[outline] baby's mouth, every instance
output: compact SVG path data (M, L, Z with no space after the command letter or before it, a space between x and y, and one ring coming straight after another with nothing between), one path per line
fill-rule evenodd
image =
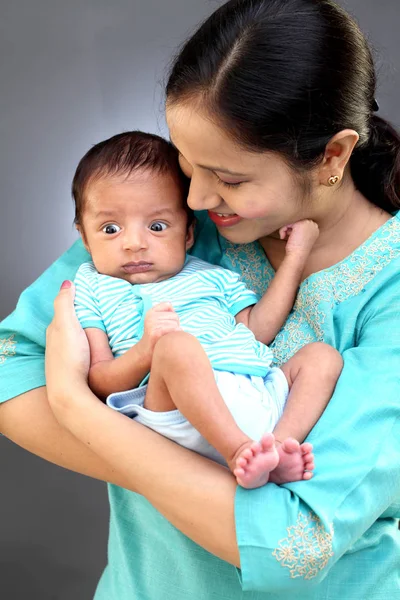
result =
M152 267L152 263L147 262L143 261L140 261L136 262L129 262L122 266L122 270L126 273L128 274L141 273L149 271Z

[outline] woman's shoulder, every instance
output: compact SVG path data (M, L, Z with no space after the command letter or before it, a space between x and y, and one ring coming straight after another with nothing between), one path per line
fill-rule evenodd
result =
M45 386L44 365L44 351L46 335L46 329L53 317L53 302L63 280L68 279L73 280L81 264L91 259L79 239L33 283L22 292L15 311L0 323L0 363L1 369L0 402L14 397L36 387Z
M400 220L398 216L394 216L378 229L360 246L348 256L338 263L326 269L315 273L308 277L302 285L303 291L306 295L331 296L337 305L345 300L366 293L370 298L377 293L384 293L391 288L390 282L398 281L400 261Z
M48 323L51 319L53 308L53 302L63 281L67 279L72 280L74 279L79 268L83 263L90 261L90 256L86 250L81 240L79 239L51 265L28 287L23 291L18 301L17 307L13 314L14 318L20 316L27 315L34 310L36 319Z
M49 293L54 289L55 295L58 291L59 285L66 279L73 280L81 266L91 264L91 258L84 246L81 239L79 239L55 261L26 289L24 293L29 293L33 291L45 289Z

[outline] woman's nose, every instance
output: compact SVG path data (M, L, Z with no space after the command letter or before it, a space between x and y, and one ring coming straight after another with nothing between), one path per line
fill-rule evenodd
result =
M187 201L189 207L193 210L210 210L221 205L221 198L212 186L208 185L208 183L200 179L193 173L190 183L190 186Z

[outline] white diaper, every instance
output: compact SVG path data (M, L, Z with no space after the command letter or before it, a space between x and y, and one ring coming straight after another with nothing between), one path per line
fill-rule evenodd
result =
M252 376L241 375L223 371L214 371L217 384L221 394L237 425L247 436L258 441L265 432L271 432L282 415L289 391L287 380L281 369L272 367L265 378ZM162 435L187 448L197 452L220 463L225 464L224 459L200 434L185 418L178 410L166 412L153 412L143 407L147 386L112 394L107 399L107 405L147 426Z

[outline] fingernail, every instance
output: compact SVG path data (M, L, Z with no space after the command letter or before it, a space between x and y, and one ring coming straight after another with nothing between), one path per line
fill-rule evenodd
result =
M60 289L67 289L71 287L71 281L67 280L65 280L62 284Z

